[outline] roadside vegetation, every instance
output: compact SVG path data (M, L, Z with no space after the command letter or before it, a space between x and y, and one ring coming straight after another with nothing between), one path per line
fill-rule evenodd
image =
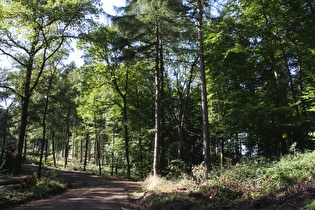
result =
M68 181L62 177L55 171L44 172L42 178L37 181L36 185L23 189L20 188L19 180L23 177L31 176L34 175L26 171L24 173L18 176L14 176L8 175L4 173L0 174L0 179L1 183L0 188L0 209L4 209L21 204L34 200L42 199L48 197L52 195L60 194L68 189L69 185Z
M213 168L208 174L204 165L193 166L188 174L184 163L179 160L173 160L167 170L167 175L163 177L150 175L142 182L142 192L134 192L133 196L136 200L134 207L137 209L216 209L220 208L233 209L239 208L246 209L266 209L270 208L279 209L315 209L315 151L302 153L298 152L287 155L276 161L272 161L262 158L253 160L245 159L239 163L233 164L228 159L222 168ZM69 187L69 183L59 175L57 171L43 172L42 178L38 181L36 185L25 189L19 189L19 184L1 185L0 190L0 209L24 203L33 200L40 199L63 192ZM30 172L26 171L20 176L14 176L2 174L0 177L1 183L5 183L5 180L19 179L19 177L35 175ZM83 172L79 163L73 163L71 161L67 170L70 170ZM97 170L93 168L86 170L87 173L92 173L97 174ZM36 161L29 159L29 163Z
M277 161L269 161L264 159L246 160L236 164L227 163L223 168L215 168L208 174L204 165L194 166L189 175L181 171L181 167L174 167L168 178L149 176L143 183L143 192L134 195L141 197L137 205L138 208L143 209L216 209L221 208L234 209L238 208L247 209L315 209L315 202L314 198L315 192L315 151L311 152L290 154Z

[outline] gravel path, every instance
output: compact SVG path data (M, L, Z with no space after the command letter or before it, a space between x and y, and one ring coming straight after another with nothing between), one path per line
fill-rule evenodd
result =
M62 210L97 209L108 210L127 209L131 209L130 200L127 194L139 188L140 188L140 184L135 182L127 181L123 180L106 178L77 172L71 172L67 171L57 170L60 175L70 180L72 184L73 188L60 195L52 197L48 199L34 201L15 208L13 209L55 209Z

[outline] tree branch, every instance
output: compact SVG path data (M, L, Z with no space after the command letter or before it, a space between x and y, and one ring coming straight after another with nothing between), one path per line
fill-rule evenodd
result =
M26 64L22 62L17 58L13 55L9 53L8 54L5 50L4 51L1 47L0 50L4 56L5 55L8 56L21 65L25 67L28 66Z
M14 88L8 86L2 85L0 85L0 88L4 88L10 90L11 91L15 94L22 98L23 98L23 96L17 92Z

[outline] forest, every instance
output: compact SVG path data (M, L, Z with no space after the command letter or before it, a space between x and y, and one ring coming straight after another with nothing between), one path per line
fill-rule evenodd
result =
M21 173L21 166L26 160L33 159L41 167L48 164L66 166L75 163L85 170L95 166L99 174L139 179L143 179L149 174L165 176L173 172L175 167L189 172L193 166L203 164L208 170L244 160L261 159L276 160L292 152L313 150L315 137L315 1L308 0L126 0L126 6L118 8L115 16L103 12L100 0L0 0L0 171L15 174ZM68 61L70 55L77 52L77 60L83 59L83 65Z

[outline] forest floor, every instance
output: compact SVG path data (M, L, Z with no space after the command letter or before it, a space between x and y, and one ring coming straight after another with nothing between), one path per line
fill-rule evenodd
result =
M66 179L70 182L71 186L67 191L60 195L52 196L47 199L37 200L16 207L13 209L65 209L69 210L88 209L101 209L106 210L127 209L131 209L131 199L129 196L130 193L140 188L140 183L119 179L114 179L84 173L44 168L46 170L55 170L58 174ZM26 170L37 170L37 168L32 166L26 166Z
M213 199L205 196L200 193L183 193L181 189L168 192L152 193L145 194L142 198L138 200L134 206L135 209L142 210L148 209L153 210L161 210L159 209L168 210L213 210L211 209L220 210L232 210L236 209L249 210L300 210L304 209L306 210L315 209L314 207L306 207L306 204L310 202L315 199L315 181L307 184L303 190L290 194L286 194L284 191L272 196L256 199L235 200L231 199ZM157 199L161 201L163 202L157 202Z
M300 183L299 190L293 192L285 189L280 190L271 196L255 199L248 199L216 198L200 192L191 192L184 188L173 188L168 190L149 192L141 192L141 183L124 180L102 177L90 174L46 168L44 170L53 170L61 176L68 180L71 184L68 190L62 194L51 196L47 198L29 202L12 209L65 209L69 210L74 209L99 209L110 210L135 209L142 210L146 209L155 210L161 209L166 210L172 209L176 210L223 209L283 209L287 210L302 209L314 209L305 207L307 203L315 199L315 180L310 180L306 182ZM26 170L31 170L35 172L38 169L34 166L26 166Z

